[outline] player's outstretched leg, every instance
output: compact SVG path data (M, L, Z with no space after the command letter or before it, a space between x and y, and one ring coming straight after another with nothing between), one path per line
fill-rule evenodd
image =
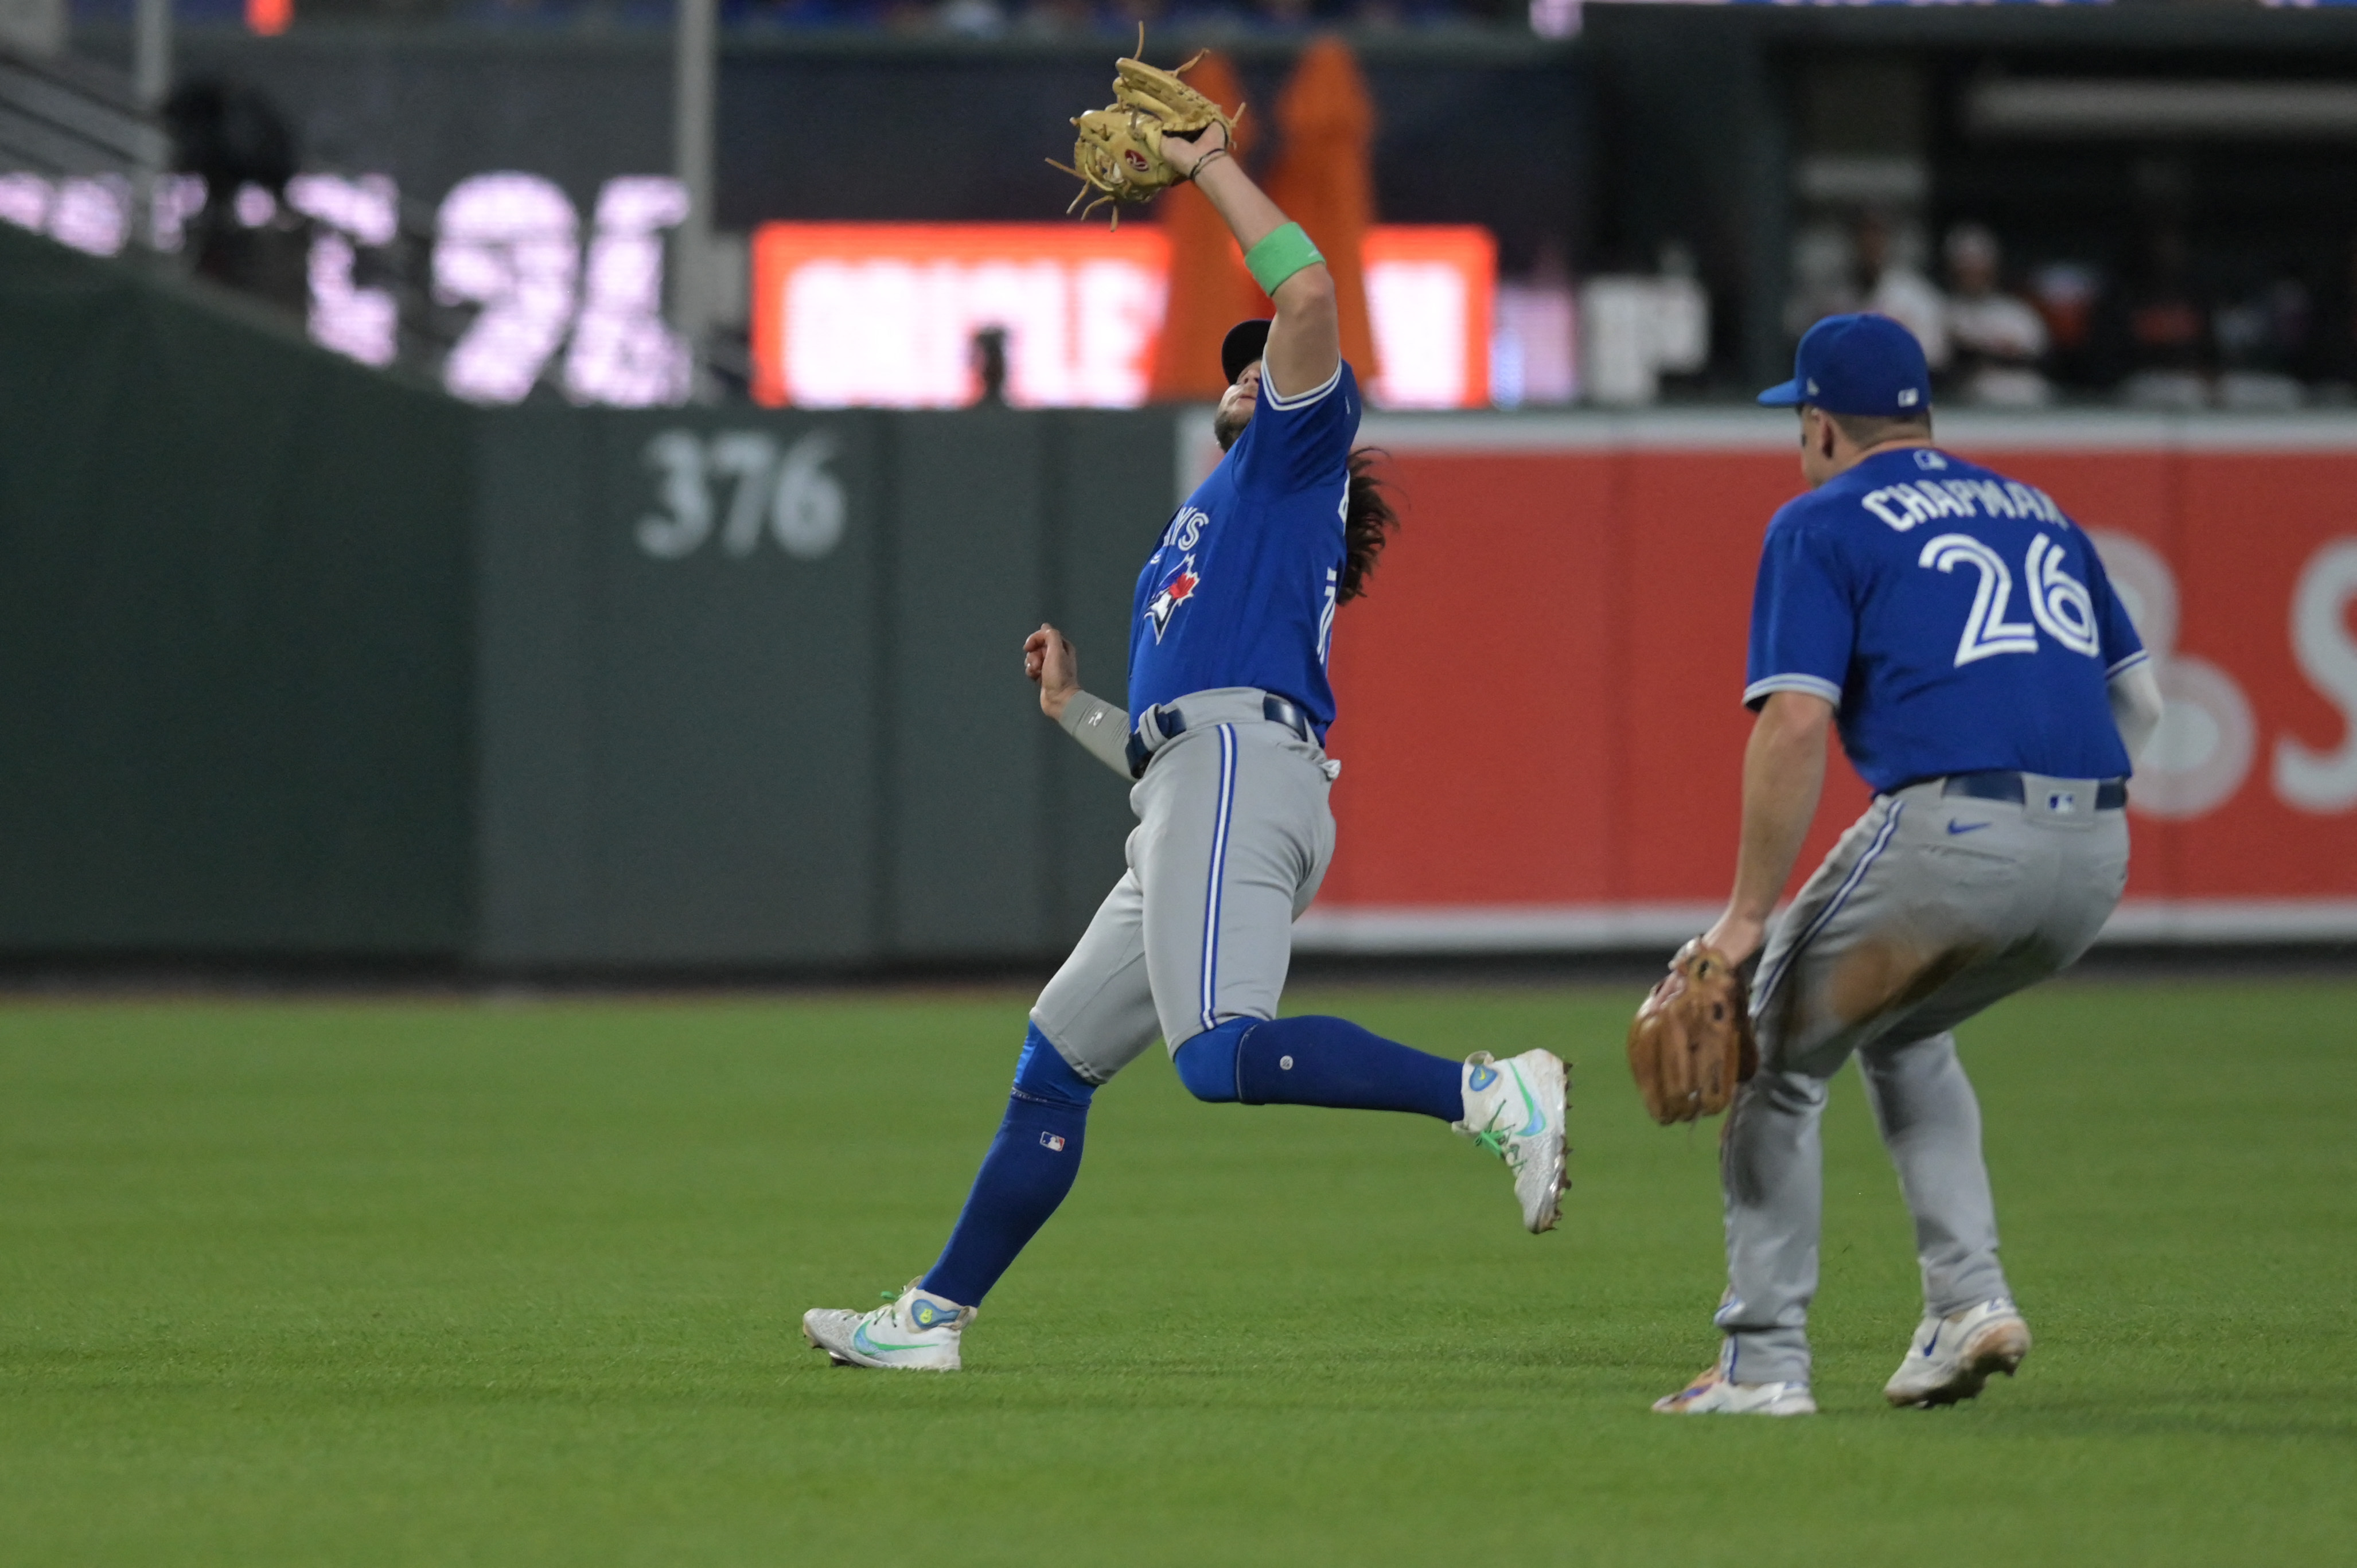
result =
M1501 1063L1482 1051L1462 1064L1393 1042L1337 1016L1307 1016L1278 1019L1232 1018L1184 1042L1174 1062L1189 1092L1207 1101L1397 1111L1435 1116L1501 1159L1512 1172L1526 1229L1535 1233L1554 1228L1566 1179L1568 1072L1554 1053L1535 1049Z
M803 1316L804 1337L839 1365L891 1369L955 1370L961 1367L961 1336L975 1316L982 1300L1068 1194L1078 1172L1092 1087L1074 1071L1035 1025L1028 1035L1005 1116L948 1243L931 1269L886 1306L865 1312L817 1308Z

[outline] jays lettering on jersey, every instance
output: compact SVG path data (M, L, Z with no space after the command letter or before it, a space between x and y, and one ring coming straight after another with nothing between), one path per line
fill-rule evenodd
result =
M1956 772L2007 768L2069 778L2114 779L2130 770L2105 693L2108 680L2146 657L2087 538L2043 492L1930 447L1879 453L1779 510L1770 524L1755 593L1745 703L1757 708L1774 691L1809 692L1836 704L1844 746L1861 776L1878 791Z
M1219 466L1172 518L1138 577L1134 608L1128 691L1133 712L1210 688L1254 687L1289 698L1308 713L1321 736L1335 714L1327 660L1345 542L1349 457L1361 406L1353 372L1343 363L1322 387L1286 396L1263 379L1255 413Z

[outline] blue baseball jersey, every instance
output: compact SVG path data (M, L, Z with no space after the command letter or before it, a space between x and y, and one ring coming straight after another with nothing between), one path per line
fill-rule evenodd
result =
M1345 545L1349 457L1360 419L1361 401L1353 372L1345 362L1322 387L1285 396L1263 378L1256 410L1218 467L1171 519L1138 577L1134 603L1128 693L1134 713L1213 687L1254 687L1289 698L1308 714L1321 737L1336 713L1327 664Z
M2130 764L2108 703L2107 682L2146 655L2090 542L2044 492L1928 446L1878 453L1778 511L1769 527L1755 592L1745 703L1756 708L1774 691L1806 691L1836 704L1841 740L1861 776L1879 792L1928 778L1993 768L2098 779L2126 776Z

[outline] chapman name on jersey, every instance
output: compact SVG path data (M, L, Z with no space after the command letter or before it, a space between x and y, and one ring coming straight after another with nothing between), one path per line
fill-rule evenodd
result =
M1878 453L1781 510L1769 526L1755 596L1745 703L1756 707L1775 691L1808 692L1835 704L1845 747L1863 778L1878 791L1957 772L2006 768L2068 778L2124 778L2130 766L2108 705L2108 680L2146 658L2139 637L2112 589L2093 544L2044 492L1931 447Z
M1137 579L1131 628L1129 704L1134 713L1201 690L1254 686L1287 698L1304 709L1321 736L1335 714L1326 668L1340 569L1344 564L1349 457L1361 410L1354 373L1343 363L1323 386L1295 397L1283 394L1264 379L1255 413L1221 463L1170 520Z

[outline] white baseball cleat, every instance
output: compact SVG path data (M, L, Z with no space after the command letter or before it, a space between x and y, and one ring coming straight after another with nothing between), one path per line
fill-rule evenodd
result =
M1921 1408L1950 1404L1976 1397L1991 1375L1999 1372L2011 1377L2032 1346L2028 1326L2009 1299L1999 1297L1943 1317L1926 1316L1919 1325L1905 1359L1885 1387L1885 1396L1893 1406Z
M803 1314L802 1329L808 1343L829 1355L834 1365L896 1369L961 1370L961 1335L978 1315L978 1308L963 1306L926 1292L914 1280L890 1305L865 1313L838 1309L813 1309Z
M1531 1050L1500 1064L1486 1051L1477 1052L1464 1063L1462 1088L1465 1116L1453 1129L1502 1158L1513 1174L1526 1229L1534 1234L1551 1230L1558 1220L1560 1193L1570 1186L1566 1175L1567 1069L1551 1051Z
M1794 1416L1818 1413L1807 1383L1793 1380L1743 1384L1726 1378L1724 1355L1720 1362L1714 1364L1684 1390L1655 1402L1652 1407L1655 1412L1675 1414L1752 1414L1772 1416Z

